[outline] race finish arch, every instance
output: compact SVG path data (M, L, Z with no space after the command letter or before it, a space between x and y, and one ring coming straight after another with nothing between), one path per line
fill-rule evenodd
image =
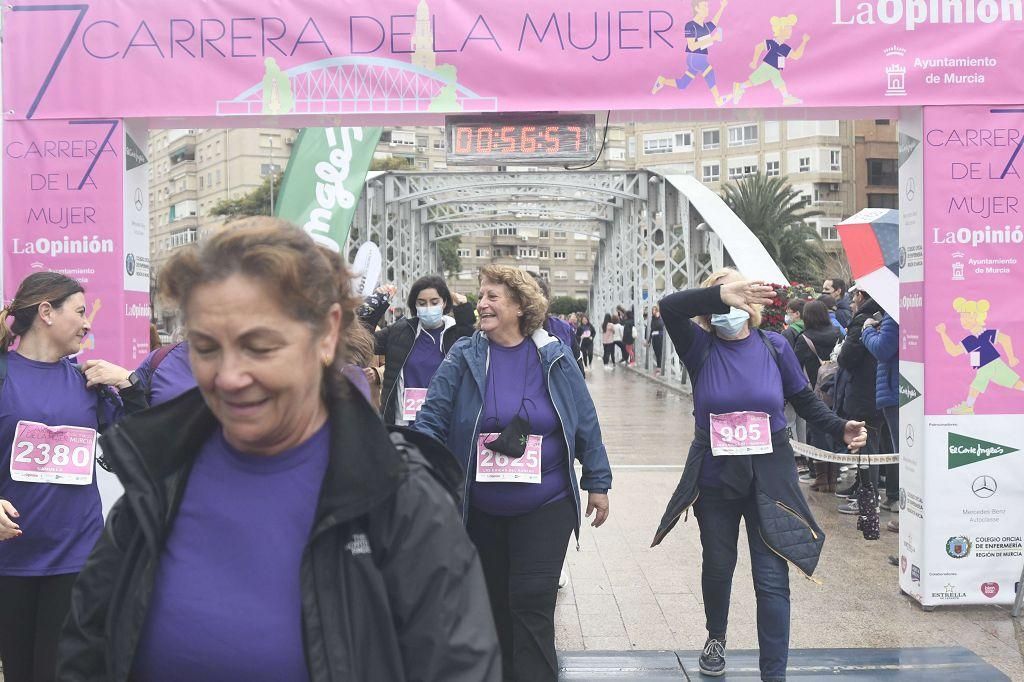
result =
M147 128L439 124L446 113L611 111L612 121L822 118L899 118L900 124L901 259L901 451L905 505L901 519L900 585L922 604L1011 603L1021 571L1024 524L1024 435L1017 420L1024 411L1024 316L1013 298L1024 283L1024 231L1020 224L1024 186L1024 76L1015 53L1024 42L1023 0L795 0L785 3L731 0L713 25L692 23L690 2L582 0L571 3L537 0L509 3L457 0L380 0L344 3L302 0L259 8L240 0L170 3L159 0L98 0L71 4L11 0L3 5L3 282L8 298L21 278L36 269L62 270L86 283L95 330L83 350L131 365L148 350L149 289ZM880 254L860 254L873 269L886 266ZM696 52L684 53L687 30L698 43Z

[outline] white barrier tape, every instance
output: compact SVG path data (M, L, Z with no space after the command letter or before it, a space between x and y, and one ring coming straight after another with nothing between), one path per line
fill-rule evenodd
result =
M834 453L792 440L791 445L796 454L816 460L834 463L852 465L874 465L897 464L899 460L899 454L872 454Z

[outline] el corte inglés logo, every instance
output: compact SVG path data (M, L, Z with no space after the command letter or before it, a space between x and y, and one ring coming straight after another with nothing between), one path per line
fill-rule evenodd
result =
M997 457L1017 452L1018 449L950 432L948 436L948 470L979 462L987 461Z
M921 393L904 377L900 374L898 387L899 393L899 407L902 407L920 397Z

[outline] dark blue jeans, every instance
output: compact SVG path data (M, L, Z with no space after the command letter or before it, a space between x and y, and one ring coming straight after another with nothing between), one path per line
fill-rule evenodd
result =
M707 629L710 636L722 639L726 637L733 574L736 566L740 518L745 518L757 606L757 622L761 680L776 682L785 680L790 632L790 597L788 564L765 544L759 531L759 522L753 490L746 498L727 499L722 496L722 488L702 487L694 511L699 525L703 559L702 584Z

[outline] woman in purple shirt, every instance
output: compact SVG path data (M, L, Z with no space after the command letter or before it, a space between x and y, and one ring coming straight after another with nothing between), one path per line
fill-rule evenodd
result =
M587 517L596 511L594 526L600 526L607 517L611 473L596 414L585 380L568 348L543 329L548 304L535 280L520 269L492 264L480 270L479 331L456 344L438 370L413 428L446 443L466 470L463 514L471 538L480 553L501 648L505 682L555 682L557 675L553 619L559 577L571 532L578 532L580 521L579 487L589 491ZM573 461L582 462L583 475L578 485Z
M710 275L701 288L668 295L659 303L666 329L689 374L693 388L695 435L681 480L667 508L653 544L657 545L692 505L697 519L703 552L702 589L709 636L698 664L702 673L717 676L725 673L726 632L733 573L736 563L740 519L745 518L756 597L761 679L766 682L785 681L788 652L790 612L788 562L809 577L813 573L825 536L815 522L798 485L793 453L787 434L784 404L788 400L802 417L858 450L867 440L863 422L841 421L812 392L791 346L780 334L759 331L760 307L776 296L770 285L746 281L736 270L726 269Z
M28 276L21 284L13 301L0 312L0 565L0 657L7 682L54 680L58 634L70 604L71 586L102 531L101 504L93 469L96 431L117 416L119 398L90 389L105 382L96 380L95 373L107 363L93 360L82 369L67 357L76 354L90 329L83 287L76 281L56 272L41 272ZM132 395L132 388L127 381L121 387L125 403ZM134 408L145 407L140 395L135 396ZM17 338L17 350L10 349Z
M162 292L182 309L188 331L190 365L199 389L115 424L104 437L103 446L126 490L109 514L105 531L74 587L71 611L57 661L60 680L124 680L212 682L216 680L277 681L422 680L470 682L498 680L498 649L477 553L462 529L452 494L443 486L445 453L428 463L424 451L397 434L390 436L373 408L338 370L349 354L346 337L356 315L349 274L337 256L318 247L306 233L281 220L254 217L212 237L201 250L180 251L162 270Z

